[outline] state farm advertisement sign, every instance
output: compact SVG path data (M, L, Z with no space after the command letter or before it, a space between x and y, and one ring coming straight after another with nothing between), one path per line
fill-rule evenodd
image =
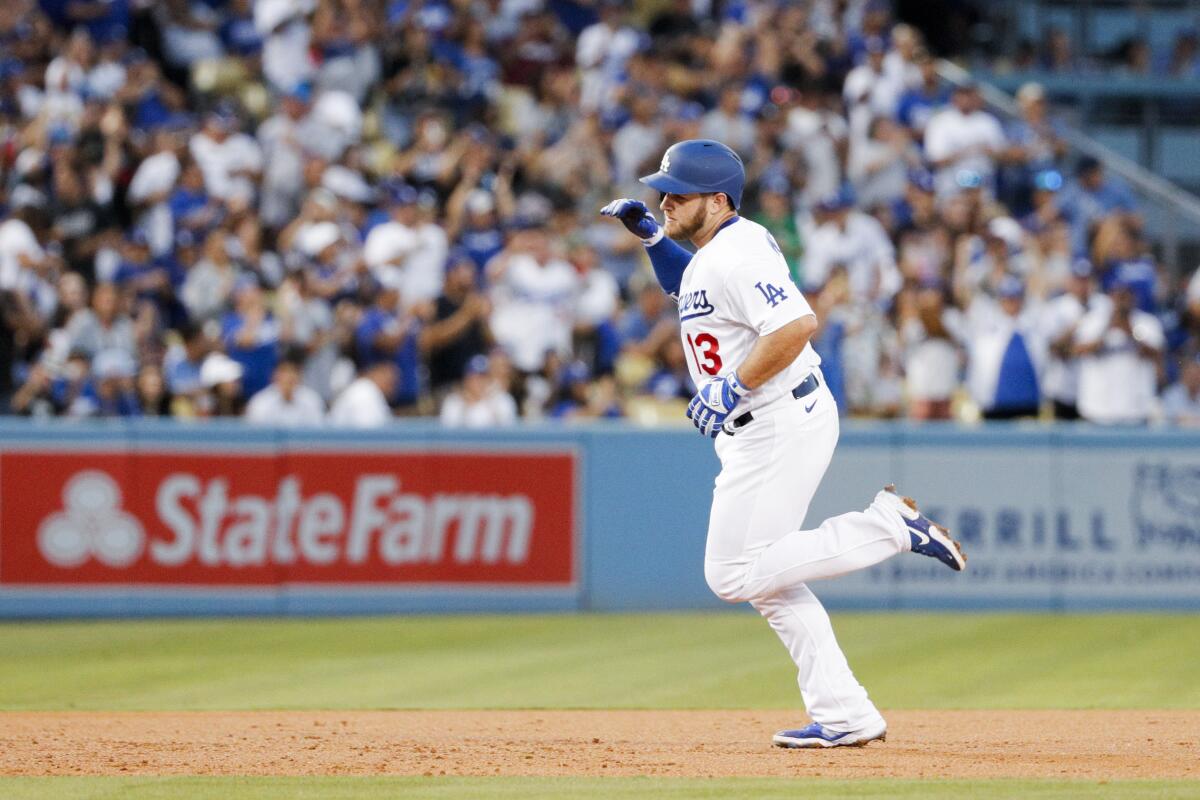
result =
M224 455L205 453L6 452L0 455L0 585L91 584L267 586L289 583L313 584L570 586L575 580L575 456L571 453L327 453Z

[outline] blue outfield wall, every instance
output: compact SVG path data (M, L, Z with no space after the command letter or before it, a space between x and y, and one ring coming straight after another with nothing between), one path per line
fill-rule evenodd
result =
M894 482L962 540L969 557L968 572L956 575L930 559L904 554L862 572L812 587L831 608L876 609L1200 610L1200 431L1002 425L965 429L947 425L845 424L840 444L805 524L812 528L829 515L863 508L883 484ZM347 451L394 452L507 452L574 451L577 455L577 582L566 588L317 587L291 584L261 588L0 586L0 617L107 616L214 614L328 614L686 609L722 607L703 582L703 555L711 488L719 466L710 442L689 428L647 429L618 424L537 427L486 433L454 432L421 422L366 433L321 431L290 432L228 424L185 424L148 421L106 424L36 423L8 419L0 423L0 452L113 450L235 453ZM0 526L5 506L20 499L0 499ZM26 484L40 492L35 475Z

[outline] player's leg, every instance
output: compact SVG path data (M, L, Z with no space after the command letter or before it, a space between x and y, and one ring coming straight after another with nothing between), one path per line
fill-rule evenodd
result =
M750 600L776 631L797 666L801 691L813 721L839 732L854 731L876 739L884 729L883 719L851 671L835 637L827 614L813 593L801 584L768 595L744 596L752 568L771 543L798 529L833 454L838 435L838 421L830 399L828 414L772 415L756 421L734 437L717 443L723 469L716 483L706 556L706 576L717 595L732 602ZM846 558L858 558L861 551L876 552L879 560L899 551L895 543L879 543L880 533L872 527L887 528L887 522L840 527L834 532ZM831 553L813 541L813 553ZM806 564L812 559L808 554L796 554ZM807 536L814 541L820 534L811 530Z
M752 601L752 605L765 617L789 652L798 669L798 682L805 706L814 722L835 733L849 732L864 741L883 737L887 724L853 673L835 637L829 616L816 596L806 586L796 586L775 596Z
M715 593L733 603L772 596L787 588L822 578L833 577L870 566L909 548L910 538L899 508L901 499L882 491L865 511L848 513L825 520L816 530L799 530L810 503L832 457L840 429L831 399L824 414L807 415L798 403L752 423L730 440L717 442L723 468L716 482L706 553L706 576Z

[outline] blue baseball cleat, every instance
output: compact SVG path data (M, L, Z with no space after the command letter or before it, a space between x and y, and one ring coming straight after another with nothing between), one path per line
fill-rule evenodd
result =
M786 748L823 748L843 746L861 747L872 741L884 741L886 737L886 724L881 720L878 725L857 731L843 732L831 730L817 723L813 723L801 729L780 731L774 735L773 742L776 746Z
M921 514L912 498L899 496L894 485L890 484L883 491L893 496L899 501L895 504L906 524L911 538L911 550L916 553L935 558L956 571L965 570L966 558L959 543L949 536L949 531Z

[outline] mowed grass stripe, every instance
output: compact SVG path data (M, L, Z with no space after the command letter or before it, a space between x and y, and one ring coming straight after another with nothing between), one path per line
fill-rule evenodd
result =
M799 708L793 665L765 622L748 612L668 614L390 617L334 619L230 619L0 624L0 710L146 710L538 708ZM854 671L882 708L1200 708L1200 682L1193 679L1200 656L1200 615L907 614L834 614L834 624Z
M502 800L621 800L625 798L719 798L723 800L793 800L798 797L851 798L858 800L941 800L1018 798L1037 800L1073 800L1119 798L1123 800L1182 800L1200 797L1200 783L1179 781L1121 781L1106 783L1075 781L894 781L876 780L850 781L757 779L549 778L258 778L174 777L152 778L0 778L0 794L8 800L275 800L371 800L400 797L410 800L446 800L450 798L491 798Z

